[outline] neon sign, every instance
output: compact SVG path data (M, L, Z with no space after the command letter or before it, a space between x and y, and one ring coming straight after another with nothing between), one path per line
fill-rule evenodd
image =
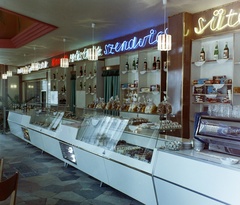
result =
M48 62L46 61L42 61L44 62L39 63L39 69L44 69L48 67Z
M83 60L88 59L87 52L87 50L89 49L85 48L84 49L82 52L78 50L77 49L76 53L70 54L69 61L70 62L80 61ZM98 56L102 56L102 50L100 46L97 47Z
M105 47L104 54L107 55L113 55L113 54L125 51L129 51L134 50L138 48L144 48L147 44L148 43L149 45L153 45L157 44L158 35L165 33L163 31L157 32L156 30L152 29L148 32L150 33L142 38L139 38L135 36L131 39L127 41L128 40L126 40L122 42L117 42L114 44L106 44ZM166 33L168 29L166 29L165 32Z
M233 28L237 27L240 23L240 13L234 12L232 8L227 15L226 10L222 9L214 10L212 18L208 21L202 17L201 16L198 20L198 27L196 27L194 28L194 32L199 35L204 33L204 31L208 28L210 28L211 31L220 31L228 27Z
M60 64L60 58L52 58L51 62L51 66L54 67L61 65ZM64 58L68 58L68 56L66 55L64 55Z

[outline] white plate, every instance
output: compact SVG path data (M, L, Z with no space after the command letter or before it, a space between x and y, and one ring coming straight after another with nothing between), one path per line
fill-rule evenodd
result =
M206 94L206 97L210 99L213 99L217 97L217 94Z
M194 87L201 87L205 84L195 84Z
M139 74L145 74L147 72L144 70L139 72L141 73Z
M213 86L217 91L217 89L221 89L224 85L225 84L213 84Z
M195 65L199 67L203 65L205 62L206 61L198 61L194 63Z
M218 58L217 63L222 64L226 62L227 61L229 60L227 59L219 59Z
M238 159L230 158L220 158L222 164L229 165L237 164L239 161Z

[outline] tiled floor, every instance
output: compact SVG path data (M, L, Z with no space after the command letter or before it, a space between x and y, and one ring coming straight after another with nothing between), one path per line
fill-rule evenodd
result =
M17 199L17 205L142 205L141 203L110 187L106 185L100 186L100 182L84 173L70 166L64 167L63 162L46 153L42 153L39 149L10 134L0 134L0 158L4 158L4 178L11 176L15 171L19 171L20 175L18 186ZM0 205L8 205L7 201L3 202L0 202Z

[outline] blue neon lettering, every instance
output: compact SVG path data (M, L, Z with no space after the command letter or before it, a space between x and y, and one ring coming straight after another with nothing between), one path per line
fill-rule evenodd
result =
M106 55L112 55L121 52L127 51L134 50L138 48L144 48L147 44L152 45L158 44L157 43L158 39L158 35L160 35L167 32L168 29L166 27L165 31L159 31L157 34L157 31L153 29L150 30L148 35L147 35L142 38L138 38L135 36L131 39L127 41L127 40L122 41L124 42L117 42L114 44L107 44L105 45L105 49L103 53Z

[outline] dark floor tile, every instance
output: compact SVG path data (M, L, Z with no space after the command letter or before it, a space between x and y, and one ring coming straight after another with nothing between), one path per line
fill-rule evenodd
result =
M0 157L4 157L4 178L8 178L13 175L15 171L19 171L20 175L19 179L17 197L17 204L21 205L98 205L142 205L142 204L120 192L105 184L100 187L100 181L71 166L64 167L64 163L60 160L42 151L41 150L10 134L6 135L0 134ZM65 193L70 193L81 200L76 203L76 199L66 197ZM120 204L118 202L124 199L128 203ZM6 205L6 203L0 201L0 205ZM65 196L62 199L61 196Z
M59 200L56 204L57 205L80 205L81 204L82 205L82 203L78 202L70 201L63 200Z

